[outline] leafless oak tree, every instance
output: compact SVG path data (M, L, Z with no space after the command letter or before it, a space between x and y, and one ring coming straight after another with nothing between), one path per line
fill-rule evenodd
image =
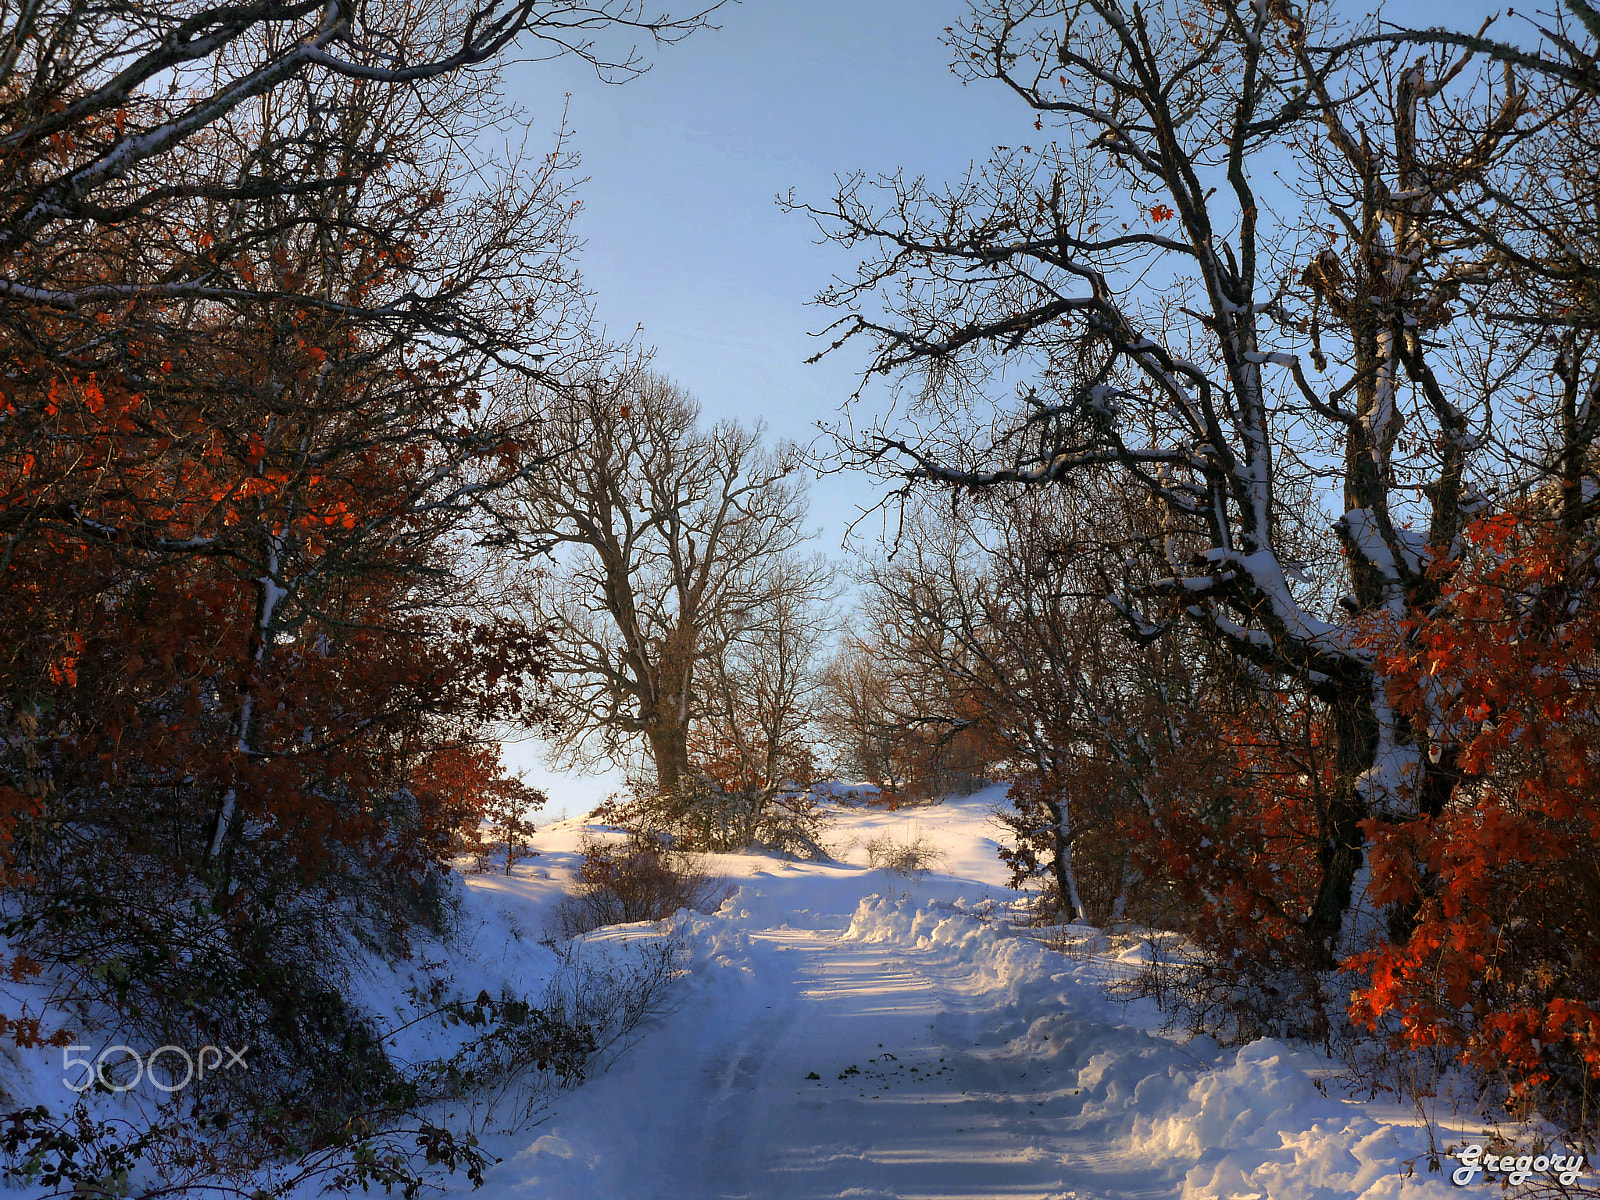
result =
M895 555L864 570L863 622L879 632L895 677L921 681L925 693L942 698L941 714L900 715L908 723L941 721L947 729L980 728L994 752L1026 787L1013 791L1016 811L1007 818L1019 840L1006 854L1023 878L1040 870L1068 918L1082 918L1085 908L1073 851L1089 828L1104 842L1104 815L1138 796L1099 795L1091 806L1072 802L1073 780L1116 752L1128 709L1163 687L1163 664L1186 695L1188 681L1154 649L1137 647L1122 636L1115 614L1104 605L1108 567L1126 567L1096 536L1121 515L1102 490L1109 481L1101 478L1099 488L1048 488L1015 495L981 494L956 505L920 502Z
M895 680L873 639L851 634L820 669L817 714L819 728L831 754L834 769L859 780L871 782L897 795L909 781L909 762L901 751L907 730L895 712Z
M859 574L865 588L849 633L821 672L818 715L835 753L837 768L880 786L886 799L897 804L969 793L988 783L991 769L1000 761L985 714L967 692L963 663L952 662L966 652L948 624L928 619L920 590L917 604L901 604L899 595L882 586L888 575L915 569L902 560L882 573L871 565ZM916 538L915 564L941 559L949 544L939 531L919 522L911 535Z
M809 785L817 774L814 719L819 681L817 656L836 623L829 603L836 597L831 565L821 557L784 556L773 567L768 603L747 613L715 614L709 644L717 649L707 660L702 713L692 735L694 748L728 791L767 795L788 783Z
M805 502L788 455L763 451L759 432L727 421L702 430L698 406L682 389L660 377L636 369L557 399L543 435L549 442L553 466L527 482L508 521L549 549L555 561L538 584L539 602L553 623L554 671L557 682L558 747L571 762L625 761L642 743L663 793L676 791L690 770L689 733L718 705L719 682L732 688L736 646L772 633L791 599L815 590L816 570L790 557L803 538Z
M113 379L138 392L191 391L196 409L208 416L261 403L282 416L314 394L318 410L377 453L420 434L431 466L419 504L473 509L485 483L465 469L538 416L479 402L509 374L553 388L606 353L589 335L589 300L575 268L573 151L559 128L550 146L497 158L479 152L486 131L508 132L526 117L500 96L498 71L507 52L580 54L609 77L643 70L634 36L671 41L705 24L705 14L672 20L624 0L596 5L412 0L231 5L197 0L168 4L28 0L0 7L0 334L14 348L7 386L47 388L53 376ZM32 503L3 505L0 533L8 542L50 533L149 554L221 553L239 549L106 512L94 497L35 485ZM294 354L311 339L337 339L347 351L308 380L265 369L246 397L214 376L218 329L250 325L263 356ZM6 441L48 440L52 414L24 409L9 426ZM186 454L183 438L134 414L140 444ZM357 372L382 384L357 390L342 380ZM69 472L78 457L66 446L58 460ZM264 549L252 553L263 577L270 575Z
M678 19L635 0L471 0L463 5L432 0L303 0L242 4L189 0L158 4L121 0L91 5L74 0L16 0L0 10L0 300L76 311L100 303L159 297L228 299L295 292L279 278L250 270L251 251L299 230L330 239L373 230L363 222L340 221L340 197L360 180L391 169L384 122L369 119L384 93L423 97L444 118L454 103L439 81L462 80L519 48L532 57L579 54L606 77L625 77L646 67L633 39L673 42L705 24L710 8ZM127 268L106 277L75 254L53 253L51 248L83 244L86 230L136 222L149 233L169 228L152 249L130 244ZM455 284L436 282L380 301L340 294L319 298L326 310L396 317L449 295ZM284 224L247 219L261 204L290 197L308 201ZM272 135L244 148L233 143L227 128L241 118L271 127ZM196 204L218 206L229 214L217 227L196 226ZM371 136L347 136L354 124ZM444 131L457 154L466 148Z

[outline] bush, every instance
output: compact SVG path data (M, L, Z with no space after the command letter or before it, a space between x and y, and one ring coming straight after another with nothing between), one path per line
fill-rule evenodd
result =
M1592 530L1563 529L1536 502L1480 522L1463 535L1463 558L1450 573L1438 569L1443 601L1431 614L1374 640L1387 650L1390 701L1428 739L1427 758L1441 765L1432 792L1420 788L1412 813L1375 813L1363 826L1371 842L1371 896L1387 910L1386 930L1343 965L1356 984L1349 994L1351 1016L1396 1055L1424 1052L1471 1070L1516 1118L1536 1113L1575 1140L1593 1146L1600 1134L1600 868L1600 613Z
M535 1118L555 1094L578 1084L630 1044L641 1023L664 1012L671 981L680 973L682 941L669 937L649 943L619 962L582 961L575 949L561 952L557 968L538 999L514 995L466 997L411 993L424 1010L406 1025L434 1022L465 1029L454 1053L404 1069L392 1066L380 1047L393 1034L339 1009L346 1029L360 1028L372 1060L387 1071L381 1087L369 1086L360 1106L324 1114L317 1124L294 1118L264 1090L234 1095L234 1108L194 1104L188 1091L143 1110L137 1118L99 1118L84 1101L61 1115L40 1104L0 1114L0 1180L47 1196L128 1195L135 1176L154 1182L141 1195L285 1195L313 1188L321 1195L372 1191L416 1197L432 1186L431 1174L460 1172L476 1186L493 1160L479 1139L491 1127L511 1132ZM440 1102L470 1100L448 1124L436 1124ZM267 1074L253 1050L248 1074Z
M539 856L529 841L537 828L531 815L549 801L545 793L528 785L519 777L499 776L485 788L481 818L477 814L458 831L453 849L472 858L471 872L480 874L496 871L496 858L507 876L517 862Z
M669 848L657 838L637 837L622 845L608 844L589 837L582 845L583 859L575 891L558 906L551 923L551 932L561 938L576 937L607 925L661 920L684 908L712 912L733 892L726 880L710 875L693 855Z
M407 932L423 922L422 895L414 896L412 912L389 913L360 876L351 875L333 886L308 887L297 875L270 879L257 875L257 891L218 899L154 864L131 857L100 871L101 856L86 854L70 872L65 863L46 888L16 888L6 900L12 914L0 930L63 991L77 997L72 1013L90 1026L115 1024L123 1039L136 1046L250 1046L251 1071L210 1075L187 1090L197 1113L275 1110L278 1133L315 1140L319 1129L339 1123L393 1085L394 1073L376 1038L345 1000L357 941L367 941L387 956L403 956Z
M713 780L699 775L687 780L673 792L637 795L627 800L614 796L592 814L597 819L646 839L660 841L688 850L716 853L738 852L754 846L811 859L829 858L819 840L824 815L810 791L796 788L774 788L728 791Z
M920 876L945 863L944 855L920 830L914 828L897 840L894 834L886 833L867 841L865 845L869 865L874 868L884 869L908 878Z

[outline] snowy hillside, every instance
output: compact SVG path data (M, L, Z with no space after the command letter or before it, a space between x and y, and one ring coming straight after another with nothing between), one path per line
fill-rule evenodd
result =
M693 957L672 1011L604 1074L558 1099L543 1125L490 1143L502 1162L488 1173L483 1196L563 1200L707 1200L715 1198L1139 1197L1408 1200L1459 1195L1443 1175L1428 1173L1425 1136L1394 1113L1318 1091L1332 1063L1270 1041L1229 1050L1163 1035L1154 1005L1108 1000L1103 984L1135 972L1145 947L1123 940L1121 953L1085 928L1080 935L1101 952L1056 953L1004 919L1015 894L1006 888L988 817L1003 788L900 814L844 807L830 821L828 837L842 862L798 863L756 855L717 856L713 863L740 887L717 915L681 917L673 926ZM569 822L541 831L543 855L511 877L473 877L473 905L483 916L477 950L492 956L491 939L538 926L574 866L581 823ZM931 842L944 860L919 881L865 867L867 842L886 833ZM641 926L596 934L600 945L673 935Z

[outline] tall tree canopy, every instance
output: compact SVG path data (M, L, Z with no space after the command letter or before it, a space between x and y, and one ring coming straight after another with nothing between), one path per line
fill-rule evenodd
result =
M804 631L795 606L822 593L822 568L792 556L804 537L805 502L791 458L762 449L759 432L728 421L701 428L697 403L675 383L637 370L597 382L556 404L541 435L551 447L549 469L529 474L503 521L551 550L555 561L537 584L538 602L551 619L559 745L575 761L627 762L642 748L663 794L676 791L689 773L691 732L696 725L749 702L780 742L793 721L795 659ZM762 642L792 649L782 664L760 664ZM747 685L770 690L764 705L747 693ZM577 452L560 457L559 447L576 444Z

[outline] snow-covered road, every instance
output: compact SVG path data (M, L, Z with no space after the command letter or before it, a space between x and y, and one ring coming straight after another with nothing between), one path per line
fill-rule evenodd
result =
M492 1146L503 1158L480 1195L548 1200L782 1200L1150 1197L1339 1200L1436 1200L1462 1194L1426 1168L1425 1141L1417 1129L1314 1086L1329 1064L1311 1054L1265 1040L1237 1050L1163 1035L1154 1008L1108 1000L1102 984L1121 968L1114 953L1061 955L987 913L1010 894L1000 887L980 801L917 817L939 840L948 869L917 883L851 866L744 861L740 892L717 914L679 920L693 962L677 1008L604 1074L558 1100L548 1122ZM657 935L635 928L602 934L602 942Z
M1054 1152L1046 1074L1019 1070L986 1052L983 1012L950 977L903 947L843 940L842 931L774 931L754 936L772 971L770 995L788 994L736 1029L703 1067L705 1086L662 1165L660 1188L640 1195L772 1198L1041 1196L1063 1187L1058 1152Z

